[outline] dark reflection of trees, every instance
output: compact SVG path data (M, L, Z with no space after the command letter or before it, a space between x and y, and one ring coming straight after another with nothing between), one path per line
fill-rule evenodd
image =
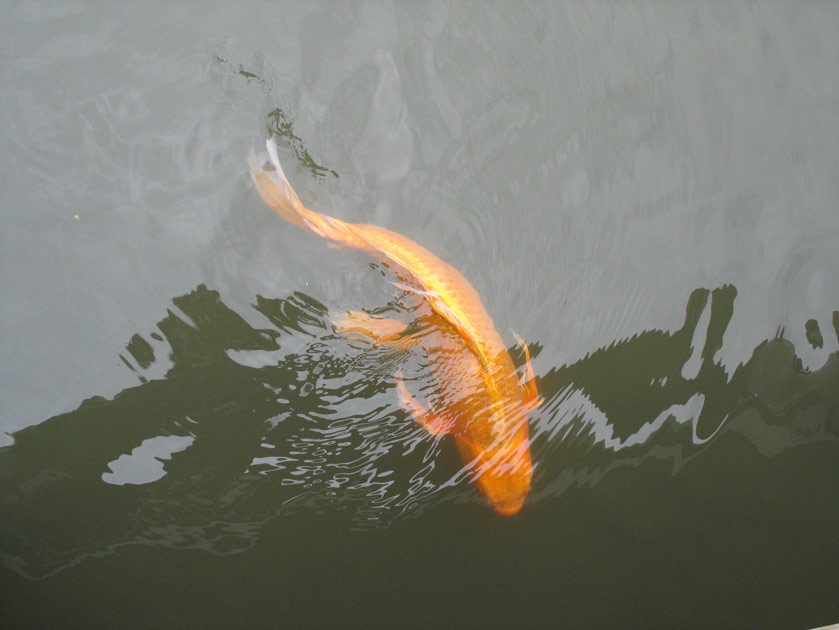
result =
M418 360L334 336L325 307L301 292L283 300L258 298L254 308L265 320L265 328L255 328L222 303L217 293L202 287L173 301L186 318L169 312L149 339L137 334L126 345L125 363L139 374L142 382L108 400L94 396L75 410L14 434L15 444L0 450L0 550L5 564L25 575L41 576L127 544L204 548L220 554L250 547L265 522L286 510L322 510L357 527L378 526L402 514L416 514L441 501L483 502L462 476L451 443L426 436L397 406L391 390L395 370ZM575 484L592 484L616 466L634 465L646 458L671 459L675 470L729 434L745 435L760 455L771 456L802 442L839 442L839 359L834 353L818 372L803 371L791 345L781 338L765 341L730 376L715 359L732 314L736 290L728 286L711 291L698 289L689 298L684 326L676 332L648 331L596 351L573 364L554 368L538 380L545 402L532 420L537 475L530 506ZM149 483L113 485L102 480L111 463L156 436L189 436L191 443L164 461L165 476ZM172 365L163 379L141 376L161 361L165 350ZM702 347L696 347L702 313L711 309Z
M647 457L672 460L674 472L726 433L736 432L747 437L762 455L773 456L794 445L823 441L839 443L839 355L831 354L823 367L813 373L803 369L791 343L779 337L760 343L749 360L729 374L715 357L732 316L736 290L730 285L713 290L697 289L689 297L684 325L674 333L652 330L597 350L576 363L550 370L539 383L548 401L545 415L537 419L534 440L542 468L537 496L562 493L571 483L593 483L616 466L635 465ZM704 309L711 309L706 330L698 325ZM609 443L597 437L598 433L609 435ZM689 362L696 367L686 369Z

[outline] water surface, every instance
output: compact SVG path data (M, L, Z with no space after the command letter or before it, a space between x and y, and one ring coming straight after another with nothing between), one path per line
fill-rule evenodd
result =
M830 4L613 4L315 3L164 6L19 2L8 7L0 24L1 227L0 336L0 617L14 627L75 626L344 627L811 627L839 621L839 517L839 266L835 252L839 234L839 12ZM333 249L279 220L262 203L249 182L244 157L270 134L277 135L286 172L307 205L350 221L378 224L403 233L459 268L475 287L517 362L523 361L512 331L529 340L544 403L530 421L536 472L529 502L513 520L492 513L462 470L451 440L431 437L399 407L393 387L397 368L434 396L424 357L398 354L335 335L330 319L351 308L409 317L411 305L386 271L356 251Z

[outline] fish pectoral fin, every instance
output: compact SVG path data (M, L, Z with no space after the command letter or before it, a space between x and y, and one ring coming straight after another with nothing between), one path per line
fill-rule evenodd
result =
M396 374L396 387L400 403L405 409L411 413L415 421L417 422L430 433L435 436L450 433L452 429L452 423L448 420L435 415L426 410L412 394L407 390L400 370Z
M544 402L544 398L537 391L534 384L531 382L525 390L524 409L528 413L538 408Z
M388 346L400 349L406 349L409 345L408 338L402 336L409 326L403 322L390 318L375 318L365 313L358 311L351 311L336 317L332 321L334 328L337 332L350 338L375 344Z
M523 349L525 356L525 373L520 380L520 385L523 392L525 409L529 412L539 407L542 403L544 399L540 395L536 386L536 377L532 365L530 353L528 346L524 339L514 332L513 333L516 339Z

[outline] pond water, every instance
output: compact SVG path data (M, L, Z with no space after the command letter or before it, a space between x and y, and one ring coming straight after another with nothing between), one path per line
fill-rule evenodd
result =
M839 621L839 102L839 9L833 3L467 3L463 2L125 3L9 2L0 19L0 223L0 619L5 627L303 627L506 628L697 627L809 628ZM388 271L358 251L334 248L274 216L254 191L244 159L276 136L286 173L307 206L345 220L386 226L429 248L469 278L519 366L516 333L528 341L543 403L530 418L535 480L522 512L508 519L492 512L465 473L450 438L430 435L400 407L393 383L399 369L429 388L427 361L336 335L330 322L346 310L405 314L404 294Z

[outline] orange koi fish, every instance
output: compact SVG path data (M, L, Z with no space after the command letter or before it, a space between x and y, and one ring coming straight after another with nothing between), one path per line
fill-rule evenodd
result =
M283 173L272 138L266 144L274 171L266 171L251 153L249 160L252 178L263 200L283 218L307 231L336 243L360 249L391 266L397 265L396 275L406 283L397 286L424 299L433 310L432 315L423 317L418 330L394 319L376 318L360 312L350 312L334 322L337 331L353 336L360 335L375 343L402 350L419 346L427 351L430 366L439 390L433 411L425 408L408 390L400 373L396 373L396 386L400 402L425 429L434 435L451 434L463 461L479 489L496 512L511 516L520 510L531 487L532 473L527 415L540 401L526 343L519 340L525 350L527 381L522 385L507 349L482 304L478 294L458 270L402 235L378 226L348 223L305 208Z

